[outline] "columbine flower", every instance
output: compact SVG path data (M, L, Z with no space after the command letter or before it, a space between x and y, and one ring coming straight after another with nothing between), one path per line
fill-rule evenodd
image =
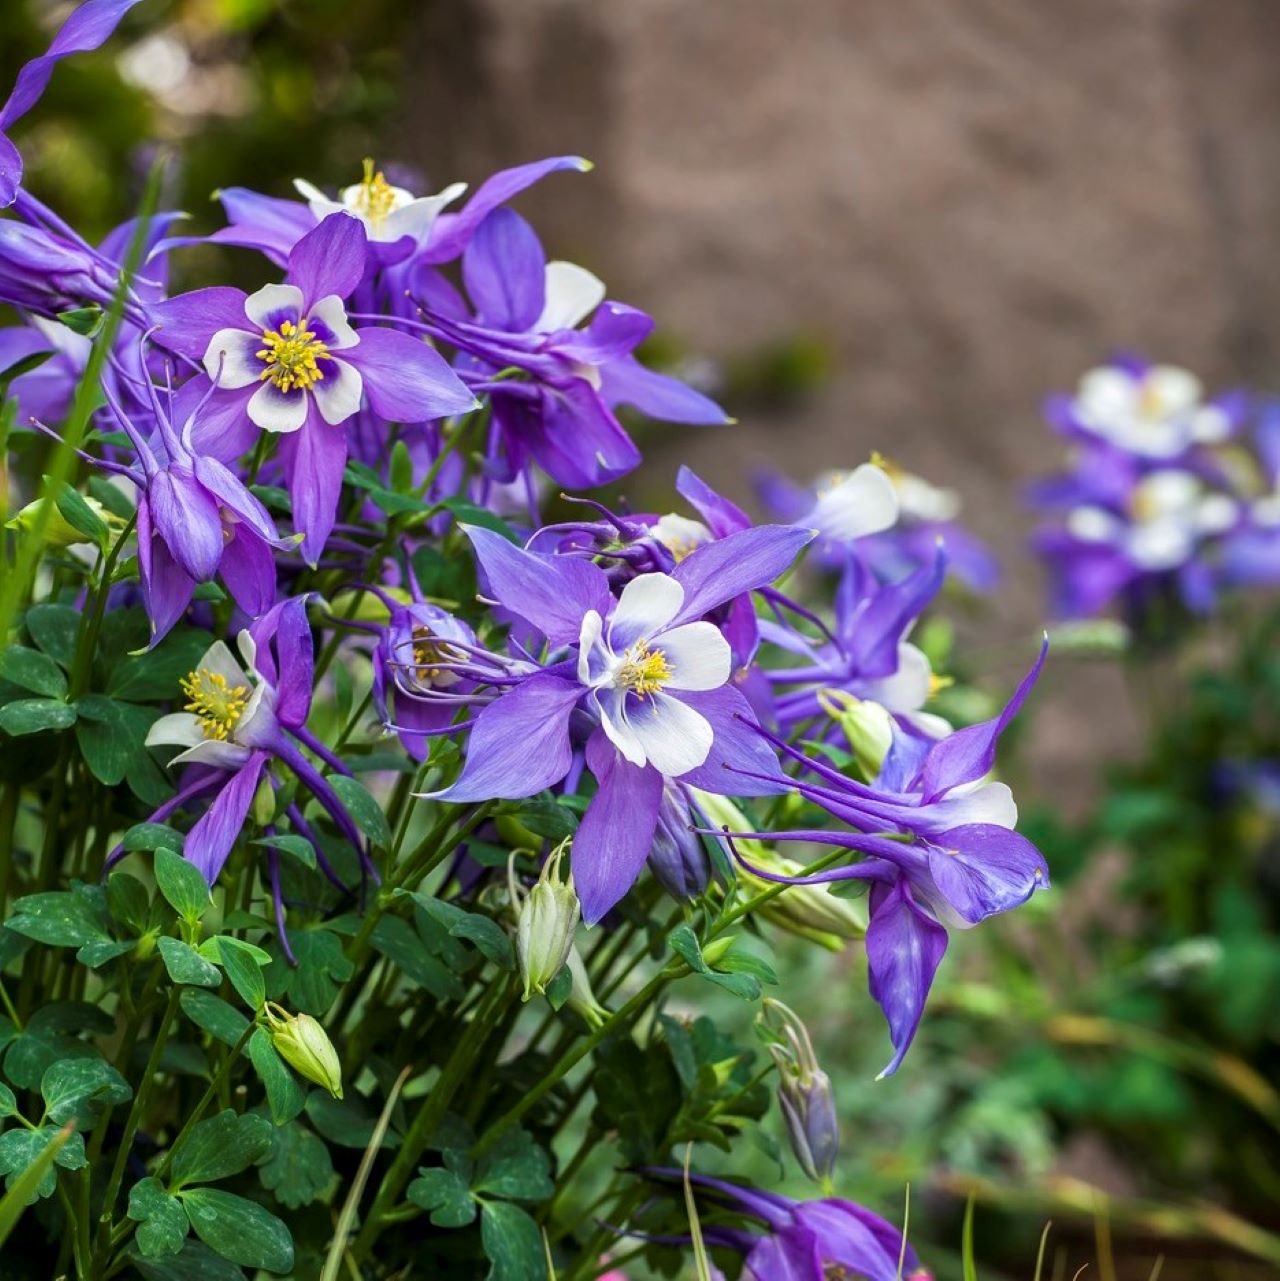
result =
M572 488L589 488L626 474L640 462L639 452L615 416L613 406L626 403L659 420L705 425L730 421L717 404L674 379L649 370L630 353L653 331L653 320L636 309L605 300L605 285L587 270L567 262L548 262L534 230L514 211L500 207L483 219L462 256L462 272L470 307L439 272L418 271L413 295L423 308L428 333L462 352L460 367L474 388L488 394L503 446L502 457L493 460L506 479L523 472L532 460L557 482ZM495 377L510 367L526 372L528 380Z
M1056 396L1050 399L1044 412L1051 423L1069 436L1101 443L1117 451L1150 460L1173 460L1198 445L1222 442L1234 432L1243 406L1237 397L1206 403L1202 382L1186 370L1136 359L1121 359L1087 372L1081 379L1074 397Z
M148 746L175 745L184 749L169 763L207 766L218 772L197 779L157 813L160 818L200 792L218 788L213 804L185 836L183 855L202 872L211 886L216 880L249 813L258 786L272 758L286 766L324 807L338 828L365 857L359 833L333 789L301 752L293 739L325 756L331 766L343 769L304 728L312 696L313 650L303 597L282 602L238 636L243 668L222 641L215 642L181 685L187 700L183 711L163 716L152 725L146 740Z
M139 0L88 0L70 13L45 53L24 65L20 71L13 91L0 110L0 210L14 203L22 179L23 169L21 156L7 135L12 125L33 107L43 92L57 62L70 55L99 48L112 33L124 15Z
M157 341L202 364L206 375L187 382L178 399L183 409L205 401L194 430L199 448L227 462L243 453L259 430L283 434L282 457L292 498L295 527L304 532L303 553L314 564L333 524L347 453L346 423L366 400L374 412L388 421L416 423L474 409L477 403L434 349L401 331L380 326L352 327L343 302L363 281L367 265L366 236L361 222L345 213L330 215L291 250L286 283L266 286L250 296L229 287L199 290L156 305Z
M305 1013L291 1014L273 1002L266 1002L263 1011L274 1047L286 1061L305 1078L327 1089L337 1100L343 1097L341 1064L336 1051L323 1026L312 1016Z
M771 1035L768 1048L779 1073L778 1097L793 1152L806 1175L814 1181L829 1184L838 1154L840 1134L830 1077L819 1067L807 1027L787 1005L767 998L757 1019Z
M646 1172L675 1182L687 1179L720 1205L739 1211L755 1222L749 1230L714 1224L701 1227L706 1243L735 1249L745 1256L745 1275L756 1281L830 1281L833 1277L846 1276L878 1281L928 1281L915 1251L903 1238L902 1232L880 1217L848 1200L833 1198L803 1201L705 1176L674 1170L654 1170Z
M998 740L1038 678L1047 654L1047 641L1034 665L997 718L956 731L939 741L898 732L877 779L870 786L853 780L760 729L780 751L798 762L815 781L796 780L795 791L852 829L809 829L802 831L729 833L774 841L799 840L841 847L869 856L859 863L805 876L785 875L745 862L752 874L783 884L818 884L854 878L870 882L870 918L866 933L869 988L887 1018L895 1053L881 1076L895 1072L917 1030L931 984L947 945L946 923L963 929L1019 905L1048 884L1048 868L1033 843L1013 830L1018 811L1007 784L983 780L993 767Z
M669 575L649 574L630 580L615 600L605 573L585 560L524 552L493 532L468 526L488 595L547 639L554 650L547 668L508 683L479 713L470 734L465 766L454 784L437 795L452 802L527 797L557 783L569 772L575 758L571 722L578 712L576 734L586 738L584 761L599 783L573 844L573 873L586 922L594 923L628 891L650 852L662 803L664 779L675 777L710 791L771 792L782 786L773 754L749 727L754 719L748 702L730 682L730 652L721 632L704 618L727 601L773 581L812 537L809 531L777 526L746 530L704 546L683 560Z

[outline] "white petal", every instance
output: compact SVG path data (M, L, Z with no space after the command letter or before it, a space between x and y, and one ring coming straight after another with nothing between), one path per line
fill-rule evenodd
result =
M580 682L589 687L595 687L608 680L613 661L613 657L602 642L603 622L598 612L593 609L587 612L582 621L579 642L578 673Z
M306 420L308 404L307 393L301 389L295 389L287 393L280 391L272 382L267 381L248 399L247 410L250 419L263 430L276 433L287 433L299 430Z
M408 235L418 242L424 238L442 210L460 196L466 189L466 183L454 183L436 195L413 199L394 209L375 226L371 226L370 239L380 242L391 243Z
M1116 417L1126 417L1134 412L1139 392L1139 384L1132 374L1114 366L1102 366L1089 371L1079 381L1075 410L1092 426L1096 426L1098 421Z
M625 714L625 692L614 688L598 690L595 697L601 720L601 725L607 737L630 763L642 767L647 763L644 749L628 724Z
M145 746L174 745L190 747L204 740L204 735L197 717L189 712L178 712L162 716L150 726L145 739Z
M1010 787L1002 782L980 782L954 789L943 800L935 802L930 808L932 812L931 824L936 832L970 824L990 824L1011 830L1016 827L1018 812Z
M1165 416L1173 416L1192 409L1199 404L1203 394L1203 387L1198 377L1183 369L1172 366L1158 365L1149 371L1144 380L1144 392L1153 404L1157 414Z
M661 693L641 698L628 698L624 705L625 720L631 735L641 746L649 764L668 777L676 777L702 765L710 752L714 735L711 725L705 718L678 699Z
M231 389L243 388L259 381L267 366L256 354L262 347L262 335L238 329L226 328L218 331L211 338L203 360L206 373L220 388Z
M670 551L677 562L705 543L713 540L711 530L703 523L672 512L660 518L650 529L652 537Z
M293 181L294 189L308 202L316 201L321 202L333 203L327 195L313 184L307 180L296 177Z
M867 463L858 467L840 482L819 496L817 503L805 519L805 523L814 526L825 536L841 541L848 541L886 530L897 521L899 510L897 493L888 476L880 467Z
M311 385L310 390L325 422L337 426L359 410L363 394L363 379L361 373L347 362L336 358L321 358L317 364L325 376Z
M276 692L265 684L258 684L254 689L242 716L237 724L232 736L236 743L251 747L267 747L275 735L278 725L275 715Z
M545 266L545 299L543 311L533 327L535 331L544 332L574 328L588 316L606 297L605 283L587 269L567 261L550 261Z
M653 648L666 656L671 674L662 681L665 688L695 691L719 688L729 679L732 666L731 648L718 627L709 622L699 621L677 627L654 638Z
M308 328L312 328L311 321L318 321L329 331L329 335L321 335L322 339L331 350L338 350L354 346L359 342L358 334L348 321L344 304L338 295L327 295L312 306L307 318Z
M246 667L250 671L256 671L256 643L248 628L243 628L238 633L236 639L237 648Z
M637 576L624 586L609 624L609 647L618 654L639 639L652 636L676 616L684 600L684 589L677 580L665 574L651 573Z
M304 301L302 291L296 286L281 284L268 284L248 297L245 304L246 316L263 331L277 330L284 320L292 320L295 324L300 320Z
M196 671L207 670L212 673L222 676L230 687L247 686L252 682L238 663L225 642L218 640L211 645L197 665Z
M227 770L239 769L248 759L251 753L249 749L232 742L216 740L205 740L170 760L170 766L192 763L206 765Z
M911 713L923 706L929 697L931 682L931 665L926 655L915 645L905 642L899 646L897 669L892 675L866 683L861 695L882 705L891 712L901 714Z

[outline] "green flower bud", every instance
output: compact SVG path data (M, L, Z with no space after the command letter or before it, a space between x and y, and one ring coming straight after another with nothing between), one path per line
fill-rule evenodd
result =
M889 712L880 704L873 701L859 699L843 690L827 689L819 692L818 700L824 711L836 721L845 735L859 767L867 779L874 779L879 773L885 757L892 743L892 722Z
M327 1089L337 1099L342 1099L341 1065L336 1051L322 1025L312 1016L305 1014L292 1015L276 1004L268 1002L264 1009L273 1045L285 1061L307 1079Z
M265 772L256 789L252 805L252 816L255 823L260 827L266 827L272 823L276 815L276 798L274 790Z
M567 840L556 847L548 857L534 886L526 892L516 881L513 868L514 856L509 866L509 887L516 914L516 950L524 983L523 998L527 1002L533 993L542 994L568 960L580 914L580 904L572 883L572 874L566 882L560 880L560 864L571 843Z
M766 997L759 1022L770 1039L768 1047L779 1072L778 1097L793 1151L804 1173L813 1181L826 1185L833 1173L839 1147L838 1121L830 1078L818 1065L807 1029L797 1015L781 1002Z
M609 1011L599 1003L592 989L588 973L576 946L571 946L566 960L573 982L566 1004L583 1018L593 1030L603 1025L609 1016Z
M47 545L64 548L80 544L91 544L93 540L82 533L69 523L56 506L49 514L44 529L44 540ZM22 533L31 532L41 518L40 509L48 499L41 497L26 505L8 520L6 527ZM80 496L92 511L114 532L124 527L124 522L111 513L94 498L81 494Z

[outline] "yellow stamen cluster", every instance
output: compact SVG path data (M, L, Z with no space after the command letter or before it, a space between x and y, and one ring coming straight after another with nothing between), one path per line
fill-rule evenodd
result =
M256 357L267 366L260 376L260 381L270 381L283 392L308 388L325 377L317 362L328 354L328 345L317 339L314 332L286 320L278 330L268 330L263 333L263 347L256 352Z
M884 472L892 479L899 479L905 475L905 471L897 462L890 459L877 450L873 450L870 455L869 461Z
M442 665L456 661L464 656L462 652L439 639L428 626L421 625L414 628L412 634L414 674L423 683L430 684L434 682L451 683L459 679L448 667Z
M954 677L930 672L929 679L928 697L933 697L941 691L951 687L954 683Z
M199 668L180 681L180 687L189 700L184 709L196 715L206 739L226 741L242 717L250 697L250 689L244 685L230 686L224 675L206 668Z
M396 194L381 171L375 172L373 158L365 158L364 163L364 175L354 201L357 211L366 215L376 224L382 221L396 207Z
M666 655L660 651L653 651L642 641L627 649L617 677L619 684L640 696L650 695L659 692L672 674Z

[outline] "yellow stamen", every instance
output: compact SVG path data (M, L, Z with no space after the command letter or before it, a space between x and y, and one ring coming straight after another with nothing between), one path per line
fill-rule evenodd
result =
M196 715L206 739L226 741L235 729L247 706L251 691L246 685L229 686L225 675L200 667L180 681L180 687L190 700L185 706L185 710Z
M660 691L672 674L666 655L660 651L651 651L644 642L638 642L626 651L623 662L618 672L618 682L625 688L641 696L651 695Z
M270 381L283 392L308 388L326 376L316 362L328 355L328 345L317 339L314 332L286 320L278 330L268 330L263 333L263 347L256 352L256 357L267 366L260 376L260 381Z
M427 685L435 683L445 685L456 683L460 678L446 664L455 662L465 657L465 653L439 639L428 626L421 625L414 628L412 634L412 648L415 678Z
M396 194L381 171L375 172L373 158L366 158L363 163L364 174L363 179L355 196L354 204L357 211L364 214L376 225L396 208Z
M928 697L932 698L942 690L951 687L954 683L954 677L930 672L929 679Z

